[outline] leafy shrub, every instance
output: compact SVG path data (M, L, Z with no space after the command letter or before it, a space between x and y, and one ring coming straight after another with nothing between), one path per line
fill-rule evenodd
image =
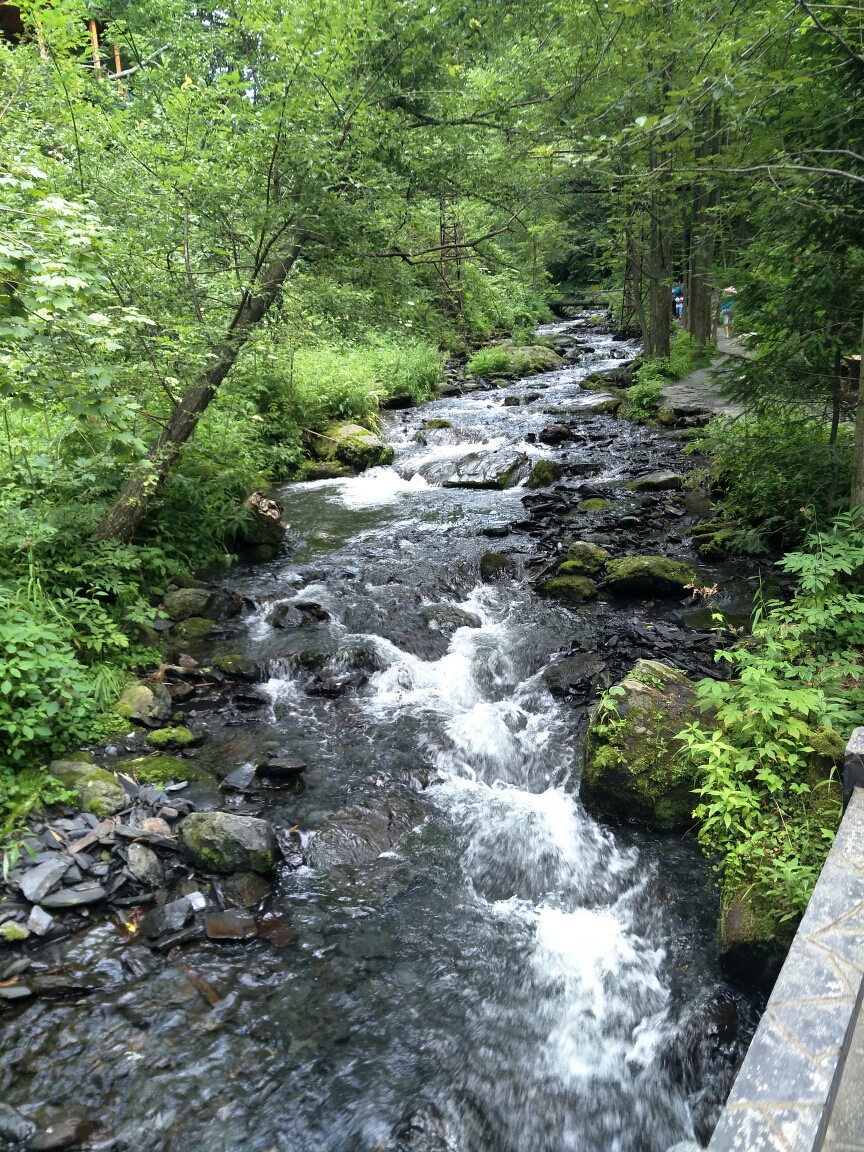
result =
M776 404L773 410L746 415L734 421L716 417L689 449L712 457L711 476L713 486L725 497L723 519L737 526L736 549L755 553L764 552L769 541L777 547L796 546L813 526L827 523L835 510L828 508L833 487L838 504L847 503L851 485L852 451L854 431L850 425L840 425L836 449L829 444L829 430L821 420L797 408Z
M840 787L835 774L825 768L843 747L845 735L860 718L859 708L864 698L859 650L864 640L864 595L860 590L860 575L864 566L864 526L849 515L839 518L830 532L811 535L803 552L787 554L780 566L799 577L799 591L788 606L776 601L763 604L756 613L752 636L719 657L731 662L735 675L731 681L702 680L697 691L704 706L716 708L719 727L713 731L693 723L681 735L700 780L695 816L701 820L699 840L717 868L727 897L746 884L753 885L767 902L778 925L802 914L840 820Z
M663 383L655 380L650 380L643 383L639 383L628 389L626 400L626 413L629 419L634 420L649 421L655 417L659 406Z

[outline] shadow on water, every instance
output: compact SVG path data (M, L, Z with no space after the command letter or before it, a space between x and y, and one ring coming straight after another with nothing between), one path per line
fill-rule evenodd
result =
M554 655L578 641L587 651L612 609L602 602L572 611L538 599L520 579L481 584L477 559L491 544L484 532L523 517L522 489L473 491L435 486L421 472L425 465L503 446L533 458L551 453L535 440L556 407L576 417L592 396L577 387L587 372L616 365L609 336L591 333L595 353L560 371L510 386L507 396L539 398L505 406L501 393L483 391L392 416L388 429L397 462L355 478L282 488L291 533L285 554L269 564L238 569L231 581L259 604L255 613L196 656L241 651L269 664L268 708L241 723L202 713L211 737L197 758L222 773L275 749L301 754L309 763L304 791L269 805L265 814L318 848L318 867L282 868L274 901L298 929L298 945L279 951L264 943L197 943L160 958L103 924L39 952L39 962L97 983L100 991L84 1000L37 1003L7 1015L0 1039L0 1097L44 1125L71 1115L97 1123L90 1145L136 1152L446 1152L662 1152L681 1141L706 1141L757 1016L758 1004L727 986L718 969L715 943L716 897L694 838L659 837L634 826L604 826L585 813L578 799L578 753L586 712L551 697L540 674ZM559 459L594 462L595 479L613 477L633 459L650 467L655 433L586 411L582 441L563 446ZM403 835L362 861L339 864L320 847L338 812L343 833L362 843L366 822L402 820ZM324 665L367 675L358 691L333 698L308 694L304 677ZM272 626L274 606L300 598L321 604L331 619L293 628ZM492 543L507 554L517 575L530 571L538 549L532 536L514 533ZM418 445L414 433L432 415L451 421L461 438L449 445Z

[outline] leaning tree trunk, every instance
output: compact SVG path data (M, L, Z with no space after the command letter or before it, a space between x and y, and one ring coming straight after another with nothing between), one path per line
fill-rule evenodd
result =
M661 198L655 194L651 199L650 243L649 258L649 356L669 357L670 352L670 334L672 307L672 289L668 230L660 224Z
M168 476L183 446L195 430L199 419L214 397L220 385L236 361L240 351L254 329L268 312L298 255L298 248L272 261L261 274L257 290L247 292L239 305L222 343L215 353L215 361L186 392L134 474L100 522L96 532L97 538L128 543L132 538L147 509L150 500Z

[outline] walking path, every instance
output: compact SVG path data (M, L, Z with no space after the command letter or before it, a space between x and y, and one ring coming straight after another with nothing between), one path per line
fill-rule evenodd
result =
M743 411L742 407L722 395L722 384L712 378L716 370L723 366L729 354L744 354L744 349L731 338L727 338L720 332L717 340L718 354L709 367L697 370L675 383L666 385L661 394L662 404L673 409L682 416L698 415L708 411L715 415L740 416Z

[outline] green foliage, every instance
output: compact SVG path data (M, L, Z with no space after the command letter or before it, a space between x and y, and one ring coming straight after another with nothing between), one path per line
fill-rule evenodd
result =
M490 346L482 348L469 359L467 366L469 372L476 376L493 376L505 373L510 369L510 354L507 348L500 346Z
M814 525L827 524L837 504L848 503L851 481L853 430L847 425L841 425L836 446L831 446L829 428L817 417L798 408L775 404L771 410L748 414L733 421L716 417L689 449L712 457L711 474L712 487L723 497L723 519L735 531L729 546L731 550L758 553L764 552L769 544L779 548L797 545Z
M702 706L716 709L719 726L712 730L693 723L680 733L700 780L695 816L701 820L699 839L720 873L723 889L729 896L745 884L755 884L773 910L778 924L802 914L840 819L840 785L824 751L820 729L844 735L860 718L863 699L860 647L864 640L864 596L858 588L864 560L864 527L850 516L839 518L830 532L811 535L804 551L785 556L780 565L799 577L799 590L789 605L774 601L762 604L754 617L753 635L720 656L730 662L735 676L729 681L702 680L698 688ZM843 740L836 738L826 744L842 746Z
M647 422L655 417L659 406L663 383L657 380L649 380L636 384L627 390L626 405L626 413L628 418L635 421Z

